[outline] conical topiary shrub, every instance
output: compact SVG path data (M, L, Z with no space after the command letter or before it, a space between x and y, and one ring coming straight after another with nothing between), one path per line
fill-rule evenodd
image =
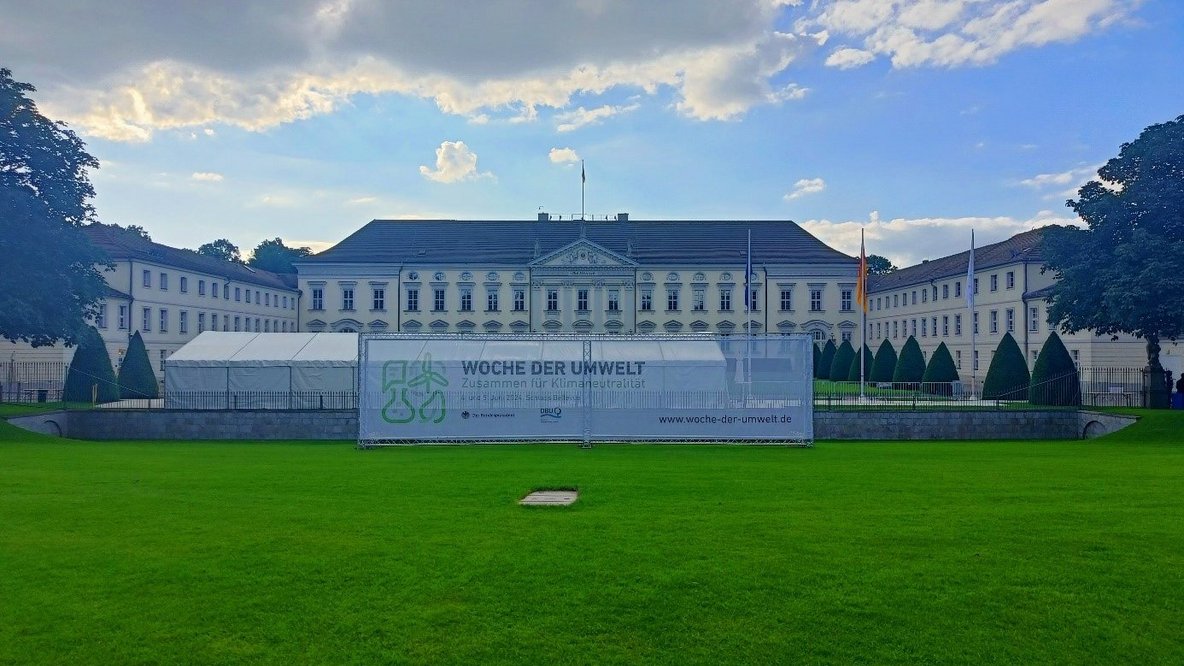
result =
M845 340L837 349L832 360L829 377L833 381L846 381L851 363L855 355L854 349L849 341Z
M1011 333L1006 333L1000 342L991 360L982 388L982 399L1007 400L1024 400L1028 398L1031 379L1023 354Z
M158 398L158 386L145 345L138 330L131 338L127 351L120 365L118 375L119 394L122 399L151 398Z
M817 344L813 342L812 346L813 352L813 377L818 378L822 352Z
M816 377L818 379L829 379L830 369L836 352L836 348L832 339L827 341L824 347L821 355Z
M923 390L934 395L951 396L953 392L953 382L960 380L953 357L943 341L934 352L930 359L923 376L922 381Z
M865 344L863 347L863 381L870 381L872 365L873 365L873 355L869 347ZM859 354L856 353L849 368L847 381L857 382L861 380L860 373Z
M1029 402L1036 405L1063 406L1076 406L1081 404L1080 383L1078 372L1070 354L1057 334L1053 332L1046 341L1038 356L1033 369L1029 394Z
M894 347L887 338L881 344L876 352L871 372L870 381L878 383L884 383L891 382L894 374L897 363L897 354Z
M926 364L919 345L913 336L909 336L904 345L898 358L892 380L893 384L917 384L922 381ZM901 388L910 388L908 385Z
M79 334L79 343L69 367L63 392L63 401L91 403L94 398L100 403L111 402L118 399L118 387L107 350L101 336L95 328L88 326ZM92 396L92 388L97 386L97 394Z

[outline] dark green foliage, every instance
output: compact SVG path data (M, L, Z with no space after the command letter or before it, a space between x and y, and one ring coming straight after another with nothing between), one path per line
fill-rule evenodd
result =
M891 382L894 374L897 363L897 354L893 346L889 340L885 338L879 347L875 355L870 378L871 382L882 383Z
M1071 356L1056 332L1050 334L1038 356L1033 369L1029 398L1029 402L1036 405L1065 406L1081 405L1080 384L1079 374Z
M925 372L926 363L918 343L913 336L909 336L904 345L897 361L892 380L894 384L915 384L921 382Z
M297 259L311 255L313 251L308 247L289 247L284 244L281 238L276 238L262 241L253 251L252 255L247 264L253 267L277 273L295 273L296 270L292 262Z
M1006 333L994 353L983 384L982 395L983 399L1014 400L1024 400L1028 398L1031 377L1023 353L1010 333Z
M946 396L952 395L953 383L959 380L959 375L954 360L945 343L941 342L931 357L922 378L923 388L926 392Z
M219 239L199 246L197 253L202 255L211 257L234 263L243 263L241 257L239 248L227 239Z
M898 269L893 265L891 261L880 255L871 254L867 256L867 271L868 275L885 275Z
M136 331L132 337L119 369L118 378L119 394L122 399L144 398L159 398L157 381L146 348L139 331Z
M818 378L822 352L816 343L812 344L813 354L813 374L814 378Z
M106 347L97 330L88 326L78 334L79 342L68 371L63 393L63 400L69 402L92 402L92 386L98 385L97 400L101 403L110 402L118 399L119 393L118 387Z
M863 347L863 361L864 365L863 378L866 382L870 379L873 362L873 355L869 347L865 344ZM847 381L857 382L860 381L860 377L859 354L857 352L850 365L847 378Z
M1077 199L1066 202L1088 225L1088 229L1055 226L1045 231L1042 252L1047 267L1058 279L1050 295L1049 320L1065 331L1091 330L1098 334L1129 333L1147 340L1148 364L1154 369L1159 367L1160 340L1184 337L1184 292L1179 283L1184 270L1184 186L1184 115L1172 121L1147 127L1135 141L1122 145L1119 155L1098 169L1099 178L1079 188Z
M829 373L829 378L833 381L846 381L851 363L855 355L855 351L849 341L844 340L837 349L833 357Z
M98 161L86 152L84 143L68 128L43 116L26 93L34 91L33 86L13 80L10 70L0 68L0 267L0 338L27 341L34 346L49 345L61 340L74 344L87 326L86 319L94 315L104 292L105 282L96 266L106 263L106 257L90 243L79 227L95 217L90 200L95 194L87 170L99 167Z
M829 378L829 372L836 352L836 348L834 344L833 339L829 339L824 347L820 358L820 362L816 369L816 378L825 380Z

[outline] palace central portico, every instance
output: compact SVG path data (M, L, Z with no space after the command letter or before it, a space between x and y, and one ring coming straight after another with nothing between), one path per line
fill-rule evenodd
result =
M849 337L859 330L853 296L858 260L832 249L790 221L631 221L626 214L598 221L558 221L543 213L531 221L374 220L329 250L297 262L303 307L302 328L309 331L406 332L514 332L650 333L654 332L773 333L808 332L817 339ZM752 239L751 307L746 311L744 275L749 233Z

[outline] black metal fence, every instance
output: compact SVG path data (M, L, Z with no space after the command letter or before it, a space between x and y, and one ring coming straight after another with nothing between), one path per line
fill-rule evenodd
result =
M61 400L68 364L61 361L28 361L20 362L11 360L5 363L0 363L0 402L19 403L37 403L56 402Z

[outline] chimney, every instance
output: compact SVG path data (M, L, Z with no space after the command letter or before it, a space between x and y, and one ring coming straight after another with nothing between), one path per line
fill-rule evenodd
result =
M629 213L625 212L617 213L616 221L621 222L629 222Z
M549 213L543 212L539 212L537 216L537 221L542 222L549 221L550 217Z

